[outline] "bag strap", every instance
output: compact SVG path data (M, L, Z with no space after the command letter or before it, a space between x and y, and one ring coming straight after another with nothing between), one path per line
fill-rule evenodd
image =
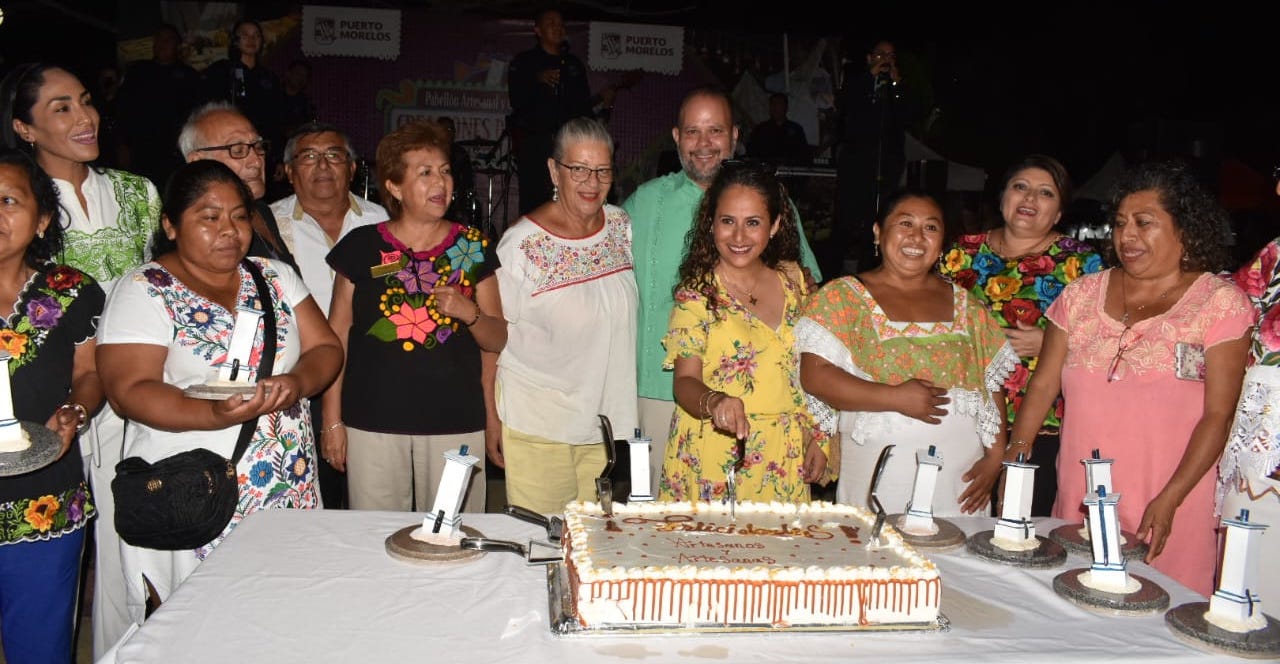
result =
M245 258L241 264L254 280L263 314L263 347L258 367L257 376L258 380L271 376L275 360L277 341L277 324L271 291L260 269L252 260ZM246 450L254 432L259 418L255 417L243 423L234 452L229 460L235 466Z

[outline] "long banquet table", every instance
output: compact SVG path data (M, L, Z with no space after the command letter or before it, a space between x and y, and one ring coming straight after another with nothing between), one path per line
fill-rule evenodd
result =
M550 631L545 567L528 565L517 555L493 551L469 562L433 565L400 561L385 553L385 537L421 520L421 513L271 510L250 515L147 622L98 663L349 662L508 662L619 663L804 661L813 662L882 661L886 662L1005 661L1099 662L1239 661L1232 657L1208 654L1176 639L1159 613L1139 616L1096 615L1054 593L1051 579L1061 571L1088 566L1086 558L1072 553L1063 565L1048 569L1027 569L987 561L962 550L929 554L943 574L942 612L950 624L947 630L904 632L762 632L723 634L613 635L581 634L558 637ZM464 524L491 538L525 541L542 533L537 527L501 514L464 514ZM1142 563L1130 563L1130 570L1161 585L1171 596L1170 608L1203 598ZM950 520L968 533L991 529L993 518L966 517ZM1046 534L1062 521L1037 519L1038 533Z

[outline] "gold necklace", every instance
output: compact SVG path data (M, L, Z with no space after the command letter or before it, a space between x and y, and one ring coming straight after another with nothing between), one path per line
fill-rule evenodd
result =
M1125 284L1127 279L1122 268L1120 275L1121 285L1121 292L1123 312L1121 322L1122 325L1127 325L1130 315ZM1134 308L1135 315L1141 312L1151 305L1166 299L1171 292L1180 285L1181 279L1181 275L1179 275L1178 281L1158 295L1155 299L1145 304L1139 305Z
M750 289L746 289L726 278L723 272L719 274L720 279L724 282L726 286L730 286L737 291L746 293L748 302L753 306L757 305L758 299L753 295L754 291L759 284L761 273L758 272Z

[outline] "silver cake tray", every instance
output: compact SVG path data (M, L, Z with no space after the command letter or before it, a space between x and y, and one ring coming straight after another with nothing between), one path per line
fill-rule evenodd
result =
M27 449L15 452L0 452L0 477L19 475L41 469L52 463L58 458L62 443L61 437L54 431L41 424L25 421L19 421L22 428L27 434L31 443Z
M670 625L605 624L585 628L572 613L572 604L563 563L547 565L548 602L550 629L553 635L564 637L601 637L703 634L720 634L778 632L856 632L950 631L950 621L940 613L936 621L924 623L908 623L885 625L814 624L782 627L766 624L725 625L718 623L697 623Z

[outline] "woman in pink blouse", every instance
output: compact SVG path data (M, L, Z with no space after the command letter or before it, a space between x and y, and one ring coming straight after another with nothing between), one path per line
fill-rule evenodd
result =
M1149 542L1148 563L1201 594L1211 593L1215 567L1216 545L1212 471L1224 446L1243 375L1253 310L1237 286L1213 274L1226 264L1226 213L1184 165L1158 162L1135 167L1122 177L1112 198L1112 246L1118 267L1082 277L1068 286L1046 313L1050 321L1038 364L1011 433L1010 457L1032 440L1059 391L1065 399L1056 517L1078 521L1086 491L1082 459L1098 448L1104 458L1113 458L1113 491L1120 494L1119 515L1122 528Z

